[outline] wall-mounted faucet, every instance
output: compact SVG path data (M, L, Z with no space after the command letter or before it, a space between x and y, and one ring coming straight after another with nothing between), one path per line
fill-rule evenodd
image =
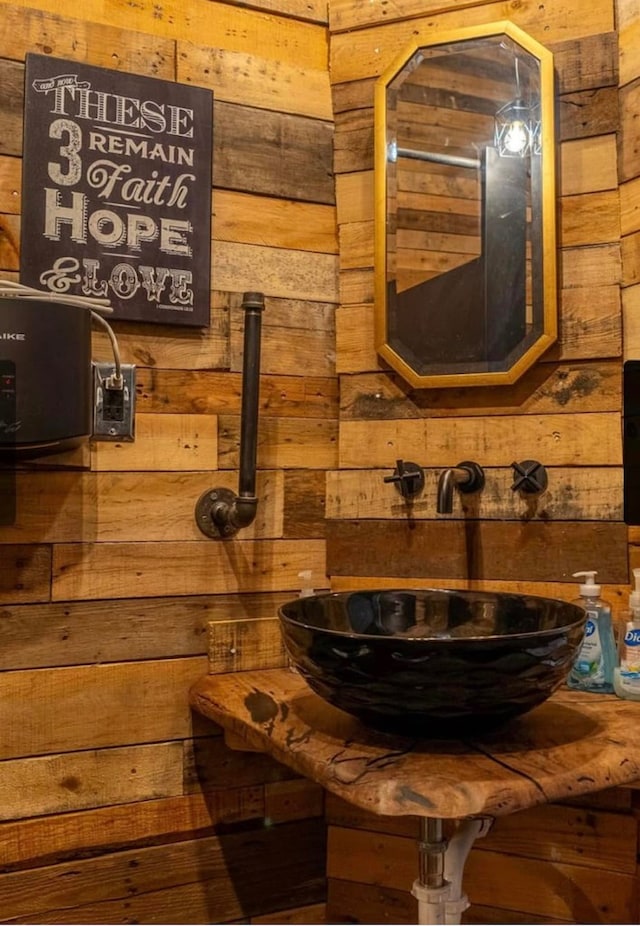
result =
M437 514L450 514L453 509L453 491L454 487L465 494L480 491L484 486L485 482L484 471L477 463L470 461L463 461L456 466L443 470L439 478L437 490Z

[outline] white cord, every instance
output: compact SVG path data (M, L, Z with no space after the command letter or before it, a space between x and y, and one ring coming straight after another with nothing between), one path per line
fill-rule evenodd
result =
M56 293L48 291L44 291L29 287L14 281L0 279L0 298L13 298L40 299L44 301L68 304L90 309L105 314L109 314L113 312L109 299L81 296L65 293Z
M39 300L76 306L89 310L93 321L97 322L104 327L110 339L114 356L115 372L105 381L107 388L122 389L124 384L121 369L121 362L119 348L115 333L102 314L111 314L113 310L108 299L79 296L71 294L61 294L38 290L13 281L0 279L0 298L17 298L29 301Z
M112 328L107 321L94 311L92 309L91 313L92 319L104 327L110 339L113 351L115 367L115 371L113 375L107 379L106 383L108 388L119 389L123 389L123 379L121 371L121 364L119 348L115 334Z

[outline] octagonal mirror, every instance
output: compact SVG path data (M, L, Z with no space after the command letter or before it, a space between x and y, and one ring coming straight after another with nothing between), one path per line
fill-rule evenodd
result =
M555 211L554 83L552 54L512 23L503 22L439 35L435 41L411 44L377 81L375 100L375 283L376 348L381 356L415 388L514 383L554 341L557 333Z

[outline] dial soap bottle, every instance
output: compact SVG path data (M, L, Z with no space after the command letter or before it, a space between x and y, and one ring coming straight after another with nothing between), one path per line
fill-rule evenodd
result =
M567 679L567 685L571 688L598 693L613 692L613 673L617 660L610 605L600 598L601 587L594 583L595 571L576 572L573 577L585 577L585 582L579 587L580 597L574 602L585 609L587 616L584 639Z
M614 689L619 698L634 700L640 700L640 568L633 569L635 588L629 598L629 611L623 618L619 633L618 664L614 671Z

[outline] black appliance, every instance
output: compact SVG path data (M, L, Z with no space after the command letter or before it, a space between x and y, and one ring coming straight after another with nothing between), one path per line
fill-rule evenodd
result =
M92 405L91 330L91 312L86 308L74 305L21 298L0 298L0 453L4 458L34 456L71 449L91 435Z

